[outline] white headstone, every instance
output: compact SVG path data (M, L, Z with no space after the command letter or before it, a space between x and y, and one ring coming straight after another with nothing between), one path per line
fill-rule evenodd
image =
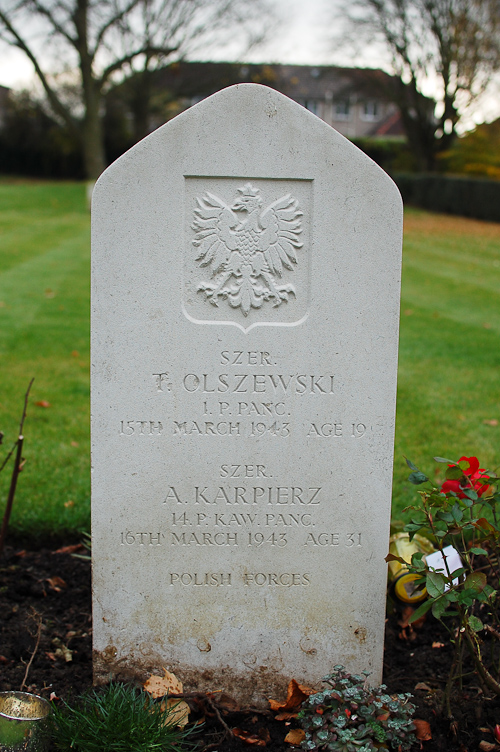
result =
M189 690L222 688L245 702L259 703L282 694L290 678L313 685L339 662L354 671L371 671L373 683L381 679L396 383L402 207L396 186L380 168L332 128L294 102L267 87L245 84L223 90L169 122L116 161L99 179L93 195L93 277L92 366L94 647L96 679L145 677L165 667L177 674Z

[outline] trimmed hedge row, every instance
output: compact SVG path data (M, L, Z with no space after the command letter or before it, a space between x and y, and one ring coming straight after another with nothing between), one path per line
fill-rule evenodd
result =
M392 176L402 194L404 203L433 211L452 214L490 221L500 222L500 181L496 181L476 178L430 174L394 173Z

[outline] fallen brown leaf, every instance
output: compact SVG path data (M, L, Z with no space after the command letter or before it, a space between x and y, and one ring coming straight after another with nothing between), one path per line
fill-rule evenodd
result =
M415 685L414 690L421 690L428 691L432 691L431 687L427 685L427 684L423 682L420 682Z
M305 738L305 731L302 729L293 729L289 731L284 740L287 743L293 746L299 746Z
M51 577L46 580L49 584L50 588L57 592L62 592L63 589L67 587L67 583L60 577L56 575L56 576Z
M271 709L275 711L289 711L293 712L298 711L302 703L306 700L309 695L314 694L315 690L303 685L299 685L295 679L292 679L289 683L287 691L287 699L283 702L269 699Z
M183 685L175 675L164 668L164 677L153 675L143 684L144 689L155 699L161 698L168 694L181 694L183 691Z
M35 405L40 407L47 408L51 407L51 403L50 403L46 400L40 400L35 402Z
M238 712L240 709L238 702L231 696L223 692L216 695L210 695L210 697L220 710L227 712Z
M488 742L484 740L479 743L479 749L483 752L493 752L493 750L497 750L499 749L499 745L495 743L489 742Z
M68 554L75 553L75 552L85 550L83 545L79 543L80 544L75 544L66 546L56 550L52 553L59 554L64 554L64 553Z
M232 729L233 735L245 743L249 745L265 747L267 742L261 736L253 734L237 727Z
M499 421L496 419L485 419L487 420L483 420L483 424L493 426L497 426L499 425Z
M271 736L269 730L265 727L260 727L258 731L258 736L263 739L266 743L267 744L271 742Z
M441 642L436 641L432 643L432 648L437 649L439 649L445 647L445 644Z
M427 721L419 719L414 719L413 722L416 728L415 735L418 740L423 741L431 740L432 736L430 724Z
M297 717L299 712L300 708L298 708L294 711L282 711L278 713L275 717L275 720L280 721L288 721Z
M162 711L169 710L169 715L167 723L175 723L175 725L181 728L185 727L189 720L190 707L185 701L174 698L170 698L160 704Z

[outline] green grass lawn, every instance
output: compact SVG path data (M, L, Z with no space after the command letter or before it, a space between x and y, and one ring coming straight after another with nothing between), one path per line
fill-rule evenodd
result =
M24 455L27 461L20 475L10 529L35 536L89 527L90 510L89 413L89 273L90 245L89 214L86 208L84 184L67 183L49 184L1 181L0 186L0 362L0 429L5 432L2 458L16 439L26 389L30 380L34 377L25 429ZM0 507L2 514L10 480L11 464L0 475Z
M439 468L432 460L433 455L457 459L461 456L478 456L483 466L493 470L500 461L500 225L407 209L405 220L397 414L393 495L393 517L401 516L401 510L416 498L415 490L406 481L408 470L402 457L406 455L431 476Z
M20 476L11 525L12 532L33 536L88 529L90 513L89 401L89 220L83 184L4 181L0 181L0 361L1 367L0 428L5 434L2 458L16 438L24 394L31 377L35 377L25 429L25 468ZM463 455L477 455L490 470L499 462L500 409L500 225L410 210L406 212L393 516L400 517L402 508L415 499L415 488L406 483L408 472L402 455L407 455L423 469L433 473L433 454L455 458ZM0 510L2 514L10 477L10 465L0 475Z

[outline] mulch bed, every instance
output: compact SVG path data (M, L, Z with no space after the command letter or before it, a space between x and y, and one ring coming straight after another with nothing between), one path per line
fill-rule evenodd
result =
M91 601L90 564L66 552L48 550L28 551L7 547L0 563L0 691L22 689L47 697L70 698L80 694L92 686ZM500 722L500 700L486 693L473 673L465 677L463 688L455 690L452 699L453 720L447 719L441 709L441 701L451 660L451 651L446 632L439 623L430 616L417 631L404 626L404 615L396 612L387 618L385 649L384 680L390 692L412 692L417 709L415 716L430 723L433 740L421 742L424 751L447 750L493 752L495 740L492 729ZM274 719L274 713L257 713L253 710L231 711L229 703L220 715L224 724L231 728L239 728L262 740L271 752L294 751L283 739L291 727ZM205 721L200 737L200 749L209 745L220 752L248 752L249 745L238 739L225 737L221 720L205 706Z

